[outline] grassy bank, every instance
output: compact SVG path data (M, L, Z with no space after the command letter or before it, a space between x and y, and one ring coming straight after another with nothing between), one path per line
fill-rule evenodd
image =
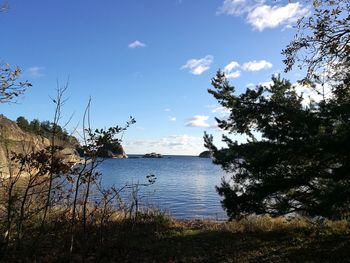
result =
M75 252L69 257L69 222L62 219L45 226L45 234L40 236L40 240L34 240L30 237L36 237L36 232L27 234L20 249L9 251L2 257L1 262L66 262L70 260L74 262L82 262L84 257L85 262L350 262L350 226L346 221L327 221L320 223L313 223L303 219L294 219L289 221L282 218L273 219L268 217L253 218L230 222L195 221L185 221L175 220L161 214L151 214L141 215L136 219L115 220L102 228L90 225L87 231L88 236L85 240L82 235L77 235Z

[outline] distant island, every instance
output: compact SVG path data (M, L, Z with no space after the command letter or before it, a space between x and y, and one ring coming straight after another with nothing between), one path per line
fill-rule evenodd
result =
M199 156L201 158L211 158L212 156L211 152L209 151L204 151L200 153Z
M162 158L163 156L162 155L158 153L152 152L153 153L148 153L144 155L143 154L143 158Z

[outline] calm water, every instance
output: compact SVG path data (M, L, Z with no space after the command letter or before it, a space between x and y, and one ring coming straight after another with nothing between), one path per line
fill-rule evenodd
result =
M155 174L157 178L156 182L152 186L144 187L141 194L142 198L142 203L154 206L166 211L175 217L185 219L196 218L227 219L220 203L220 198L215 189L215 185L219 185L224 174L220 167L213 164L210 159L184 156L164 156L164 158L139 158L117 159L108 159L103 162L99 169L103 174L103 184L107 186L114 185L118 187L122 186L126 183L147 183L146 175Z

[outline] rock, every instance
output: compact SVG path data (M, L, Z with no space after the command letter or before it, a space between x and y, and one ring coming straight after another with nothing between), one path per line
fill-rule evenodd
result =
M211 158L212 157L212 153L209 151L204 151L198 155L200 156L198 157L203 158Z
M153 153L148 153L144 155L143 154L143 158L162 158L163 156L162 155L158 153L152 152Z
M72 165L79 163L81 158L80 158L78 153L76 149L72 148L64 148L58 153L59 155L57 156L60 156L68 163Z
M50 145L50 139L24 131L20 128L18 126L15 122L8 119L3 115L0 114L0 174L6 176L9 172L9 158L12 152L17 153L21 153L25 154L44 149ZM76 145L78 142L76 138L72 137L67 141L56 140L56 145L61 147L64 149L58 153L60 155L69 163L75 164L73 163L79 162L80 158L78 154L75 149Z
M120 143L109 143L111 144L106 144L104 148L99 149L98 153L98 157L105 158L128 158L128 157Z

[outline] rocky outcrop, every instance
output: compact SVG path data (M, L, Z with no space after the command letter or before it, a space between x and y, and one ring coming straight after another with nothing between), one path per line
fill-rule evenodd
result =
M0 114L0 174L7 174L9 165L9 158L12 152L19 153L28 153L44 149L46 147L50 146L50 139L37 135L28 132L24 132L21 128L19 128L15 122L8 119L4 116ZM73 164L79 162L80 158L75 148L78 142L73 136L66 141L58 140L54 143L64 149L58 153L68 162Z
M106 144L103 148L99 149L98 154L99 157L106 158L128 158L128 157L120 143L113 143L109 144Z
M212 153L209 151L204 151L198 155L200 156L198 157L203 158L211 158L212 157Z
M153 153L148 153L143 156L143 158L162 158L163 156L162 155L158 153L152 152Z

